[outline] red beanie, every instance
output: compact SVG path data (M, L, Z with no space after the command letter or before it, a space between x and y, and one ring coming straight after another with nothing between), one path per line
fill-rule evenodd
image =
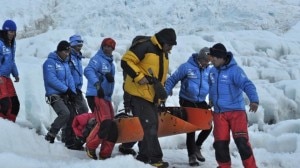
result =
M102 42L101 44L101 48L103 48L103 46L107 46L112 47L113 51L115 48L116 42L111 38L105 38Z

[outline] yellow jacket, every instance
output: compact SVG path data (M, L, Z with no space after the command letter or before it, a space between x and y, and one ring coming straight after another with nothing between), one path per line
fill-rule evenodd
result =
M130 48L123 56L121 61L121 65L126 75L125 79L124 90L130 94L135 96L140 97L148 101L153 102L155 94L153 86L149 84L141 85L138 83L145 75L152 76L148 70L151 69L153 73L153 77L155 77L164 85L166 80L169 67L168 53L163 52L162 47L157 40L156 36L152 36L149 40L136 45Z

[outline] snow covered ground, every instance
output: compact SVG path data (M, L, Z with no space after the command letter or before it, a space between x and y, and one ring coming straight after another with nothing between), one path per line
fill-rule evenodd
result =
M256 85L260 99L260 105L257 113L248 113L250 138L252 144L258 167L279 168L287 168L298 167L300 150L300 89L298 85L300 81L300 2L296 0L255 0L251 1L235 0L170 1L164 0L147 0L139 1L113 0L105 2L94 0L88 0L84 2L67 0L63 1L53 0L49 1L35 0L20 1L14 0L1 0L0 20L1 24L7 19L14 19L18 25L17 55L16 60L20 75L20 82L15 84L21 104L20 112L16 124L0 119L0 168L29 168L102 167L151 167L137 161L131 156L121 156L115 147L112 158L104 161L96 161L88 159L84 152L67 150L58 140L55 144L50 144L44 140L44 136L56 115L51 108L45 103L42 73L42 65L49 53L55 50L57 43L61 40L68 40L69 36L77 33L82 35L85 42L82 53L88 58L83 60L84 67L88 62L90 57L96 53L103 38L111 37L118 41L114 55L117 70L116 79L116 85L113 100L116 113L122 106L122 70L120 66L120 59L129 46L133 37L137 35L152 35L161 29L169 26L176 30L178 37L178 45L174 47L170 56L170 74L193 53L198 52L204 45L209 47L218 42L222 42L234 55L236 59ZM164 154L164 160L170 162L172 167L188 167L188 159L185 144L185 134L159 138ZM217 167L214 155L212 134L204 144L202 151L207 160L199 166L205 168ZM242 167L239 155L234 143L230 144L233 167ZM179 84L173 91L173 96L168 98L167 105L172 106L178 106ZM85 80L83 89L87 87ZM138 150L137 146L133 147Z

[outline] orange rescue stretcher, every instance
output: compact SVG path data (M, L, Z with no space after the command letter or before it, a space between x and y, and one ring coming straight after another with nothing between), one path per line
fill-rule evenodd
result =
M159 120L159 125L158 136L161 137L175 135L177 134L193 132L199 130L203 130L210 129L212 125L212 111L207 109L203 109L187 107L165 107L159 114L158 118ZM143 136L143 130L138 117L125 117L123 118L119 118L115 119L116 124L117 122L119 136L118 137L117 143L133 142L142 140Z

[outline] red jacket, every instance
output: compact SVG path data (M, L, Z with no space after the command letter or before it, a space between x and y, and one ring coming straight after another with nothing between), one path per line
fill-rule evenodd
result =
M74 132L77 137L83 137L83 131L86 126L88 122L91 118L95 118L94 114L92 113L84 113L76 116L75 117L72 123L72 127Z

